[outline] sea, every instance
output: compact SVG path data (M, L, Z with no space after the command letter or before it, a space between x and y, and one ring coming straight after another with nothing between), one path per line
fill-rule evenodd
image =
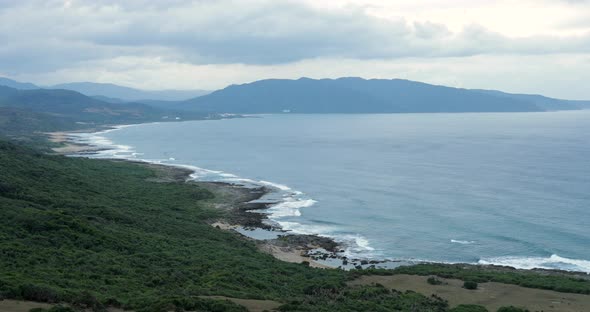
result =
M507 265L522 269L540 268L590 272L590 110L532 113L348 114L290 114L260 115L229 119L154 123L120 127L102 132L77 134L75 140L100 146L106 149L91 156L98 158L122 158L185 166L194 169L193 179L205 181L220 181L249 186L265 186L273 190L268 196L274 203L267 211L269 222L293 233L316 234L333 238L346 246L343 255L364 259Z

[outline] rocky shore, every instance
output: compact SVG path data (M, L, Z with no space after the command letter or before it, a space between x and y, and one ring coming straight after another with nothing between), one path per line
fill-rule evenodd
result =
M261 201L262 197L273 190L265 187L246 187L242 185L219 182L204 182L191 180L190 175L194 172L190 169L174 166L136 162L156 171L156 177L149 180L155 182L187 182L206 189L216 194L216 198L210 203L214 209L218 209L224 212L223 217L216 220L211 220L210 224L218 229L230 231L242 236L244 239L254 241L261 251L268 253L280 260L299 263L307 263L311 266L321 268L333 268L336 267L323 263L321 259L342 259L337 254L344 251L338 243L330 238L312 235L291 234L268 222L267 214L262 211L276 203ZM257 239L248 233L261 230L271 232L275 238L267 239ZM116 161L127 161L125 160L112 160Z

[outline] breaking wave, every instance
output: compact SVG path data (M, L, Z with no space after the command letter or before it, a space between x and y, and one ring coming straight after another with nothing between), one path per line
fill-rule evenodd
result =
M475 241L459 240L451 239L451 243L453 243L465 245L477 243Z
M555 269L571 271L576 271L590 273L590 261L586 260L572 259L559 256L559 255L554 254L549 257L500 257L484 259L479 260L478 264L497 265L509 266L520 269L532 269L536 268L547 269Z

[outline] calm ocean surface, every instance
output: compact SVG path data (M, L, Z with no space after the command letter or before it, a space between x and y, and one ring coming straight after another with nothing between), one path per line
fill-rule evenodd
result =
M367 258L409 259L448 262L493 263L526 268L540 267L590 271L590 111L541 113L390 114L377 115L267 115L254 118L150 124L129 127L96 135L86 135L82 139L104 144L119 145L117 150L102 155L152 160L200 167L196 174L200 179L236 182L252 181L278 187L274 196L285 200L270 210L272 220L295 232L320 234L334 237L349 244L348 253Z

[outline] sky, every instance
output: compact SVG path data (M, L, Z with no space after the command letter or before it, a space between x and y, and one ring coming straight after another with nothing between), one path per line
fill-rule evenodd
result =
M146 89L218 89L230 85L270 78L332 78L351 76L367 78L401 78L456 87L491 89L523 93L536 93L568 99L590 99L590 0L410 0L199 0L195 1L105 0L0 0L0 76L46 85L77 81L106 82Z

